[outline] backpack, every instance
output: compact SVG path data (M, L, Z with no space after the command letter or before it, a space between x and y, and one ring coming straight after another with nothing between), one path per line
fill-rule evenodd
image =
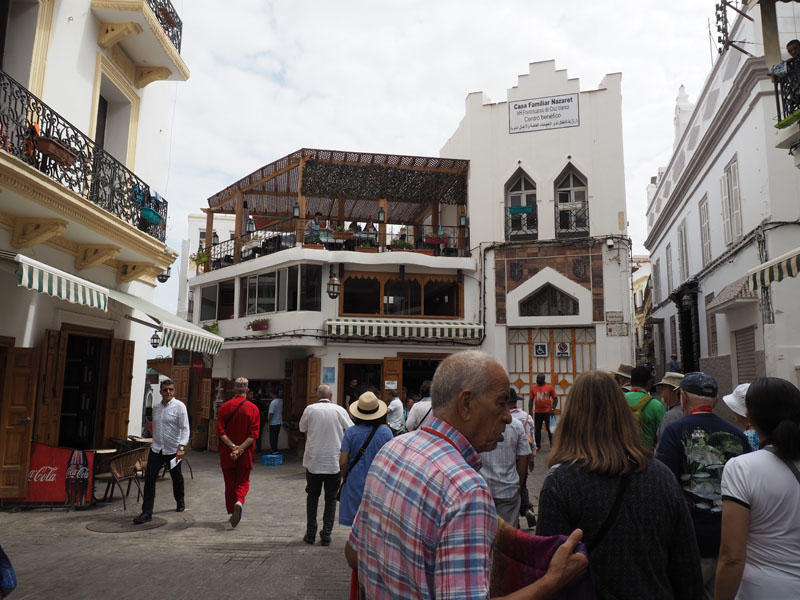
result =
M637 423L641 426L642 420L642 416L644 408L646 407L653 398L650 394L645 394L636 405L630 407L632 410Z

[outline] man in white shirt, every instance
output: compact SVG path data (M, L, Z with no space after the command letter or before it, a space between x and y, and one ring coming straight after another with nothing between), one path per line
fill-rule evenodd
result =
M408 414L406 421L406 430L412 431L417 429L424 424L431 417L432 411L432 406L430 394L431 380L425 380L421 385L419 394L423 397L419 401L414 403Z
M306 407L299 422L299 431L307 433L303 464L306 470L307 516L307 530L303 540L309 544L313 544L316 538L318 502L323 486L325 491L323 518L323 527L320 533L321 544L325 546L330 545L336 510L336 496L340 481L340 473L339 460L344 430L354 425L345 408L331 402L331 391L330 386L323 384L316 389L319 401Z
M177 464L169 470L173 486L173 493L176 503L176 512L185 511L184 494L184 483L181 470L181 464L189 438L190 431L187 411L185 405L174 397L175 387L173 380L165 379L160 383L161 402L155 404L152 408L153 437L145 473L145 487L141 514L133 519L134 524L141 524L151 521L158 475L165 463L169 464L174 459L178 460Z
M388 409L386 421L393 434L396 436L405 432L404 414L402 401L397 393L397 390L388 390L393 397L391 401L388 405Z

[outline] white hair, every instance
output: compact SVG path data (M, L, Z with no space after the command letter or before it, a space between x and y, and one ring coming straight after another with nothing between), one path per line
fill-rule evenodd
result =
M331 395L331 389L329 385L325 384L321 384L317 389L317 395L319 399L330 399Z
M446 407L457 398L461 391L470 390L475 396L482 396L487 392L490 382L488 375L488 371L492 364L499 364L495 358L484 352L476 350L469 350L452 354L440 363L434 375L431 387L432 408L436 411Z

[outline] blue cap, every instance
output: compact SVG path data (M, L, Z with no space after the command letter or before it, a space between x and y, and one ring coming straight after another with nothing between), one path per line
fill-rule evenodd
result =
M718 385L714 377L703 372L692 372L685 374L680 384L680 389L685 390L686 392L700 396L713 398L717 396L718 389Z

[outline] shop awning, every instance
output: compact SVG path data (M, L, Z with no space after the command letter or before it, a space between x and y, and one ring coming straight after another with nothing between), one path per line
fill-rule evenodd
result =
M483 334L483 324L451 320L404 320L382 319L354 319L340 318L325 320L325 330L328 337L351 338L384 339L390 338L424 340L437 340L459 342L479 341Z
M84 305L104 311L107 311L108 290L89 281L67 273L41 262L32 259L23 255L17 254L13 259L18 263L17 272L17 285L73 303Z
M758 302L758 294L749 288L748 284L749 279L744 277L724 287L705 307L707 313L712 313L724 311L746 303Z
M762 287L768 287L773 281L781 281L787 277L795 277L800 271L800 247L795 249L777 258L762 264L747 273L748 286L750 290L755 291Z
M155 321L153 326L163 332L160 343L161 346L169 346L176 349L182 349L213 354L218 353L224 341L222 337L211 333L186 321L148 301L117 290L109 289L107 294L112 300L139 311L145 314Z

